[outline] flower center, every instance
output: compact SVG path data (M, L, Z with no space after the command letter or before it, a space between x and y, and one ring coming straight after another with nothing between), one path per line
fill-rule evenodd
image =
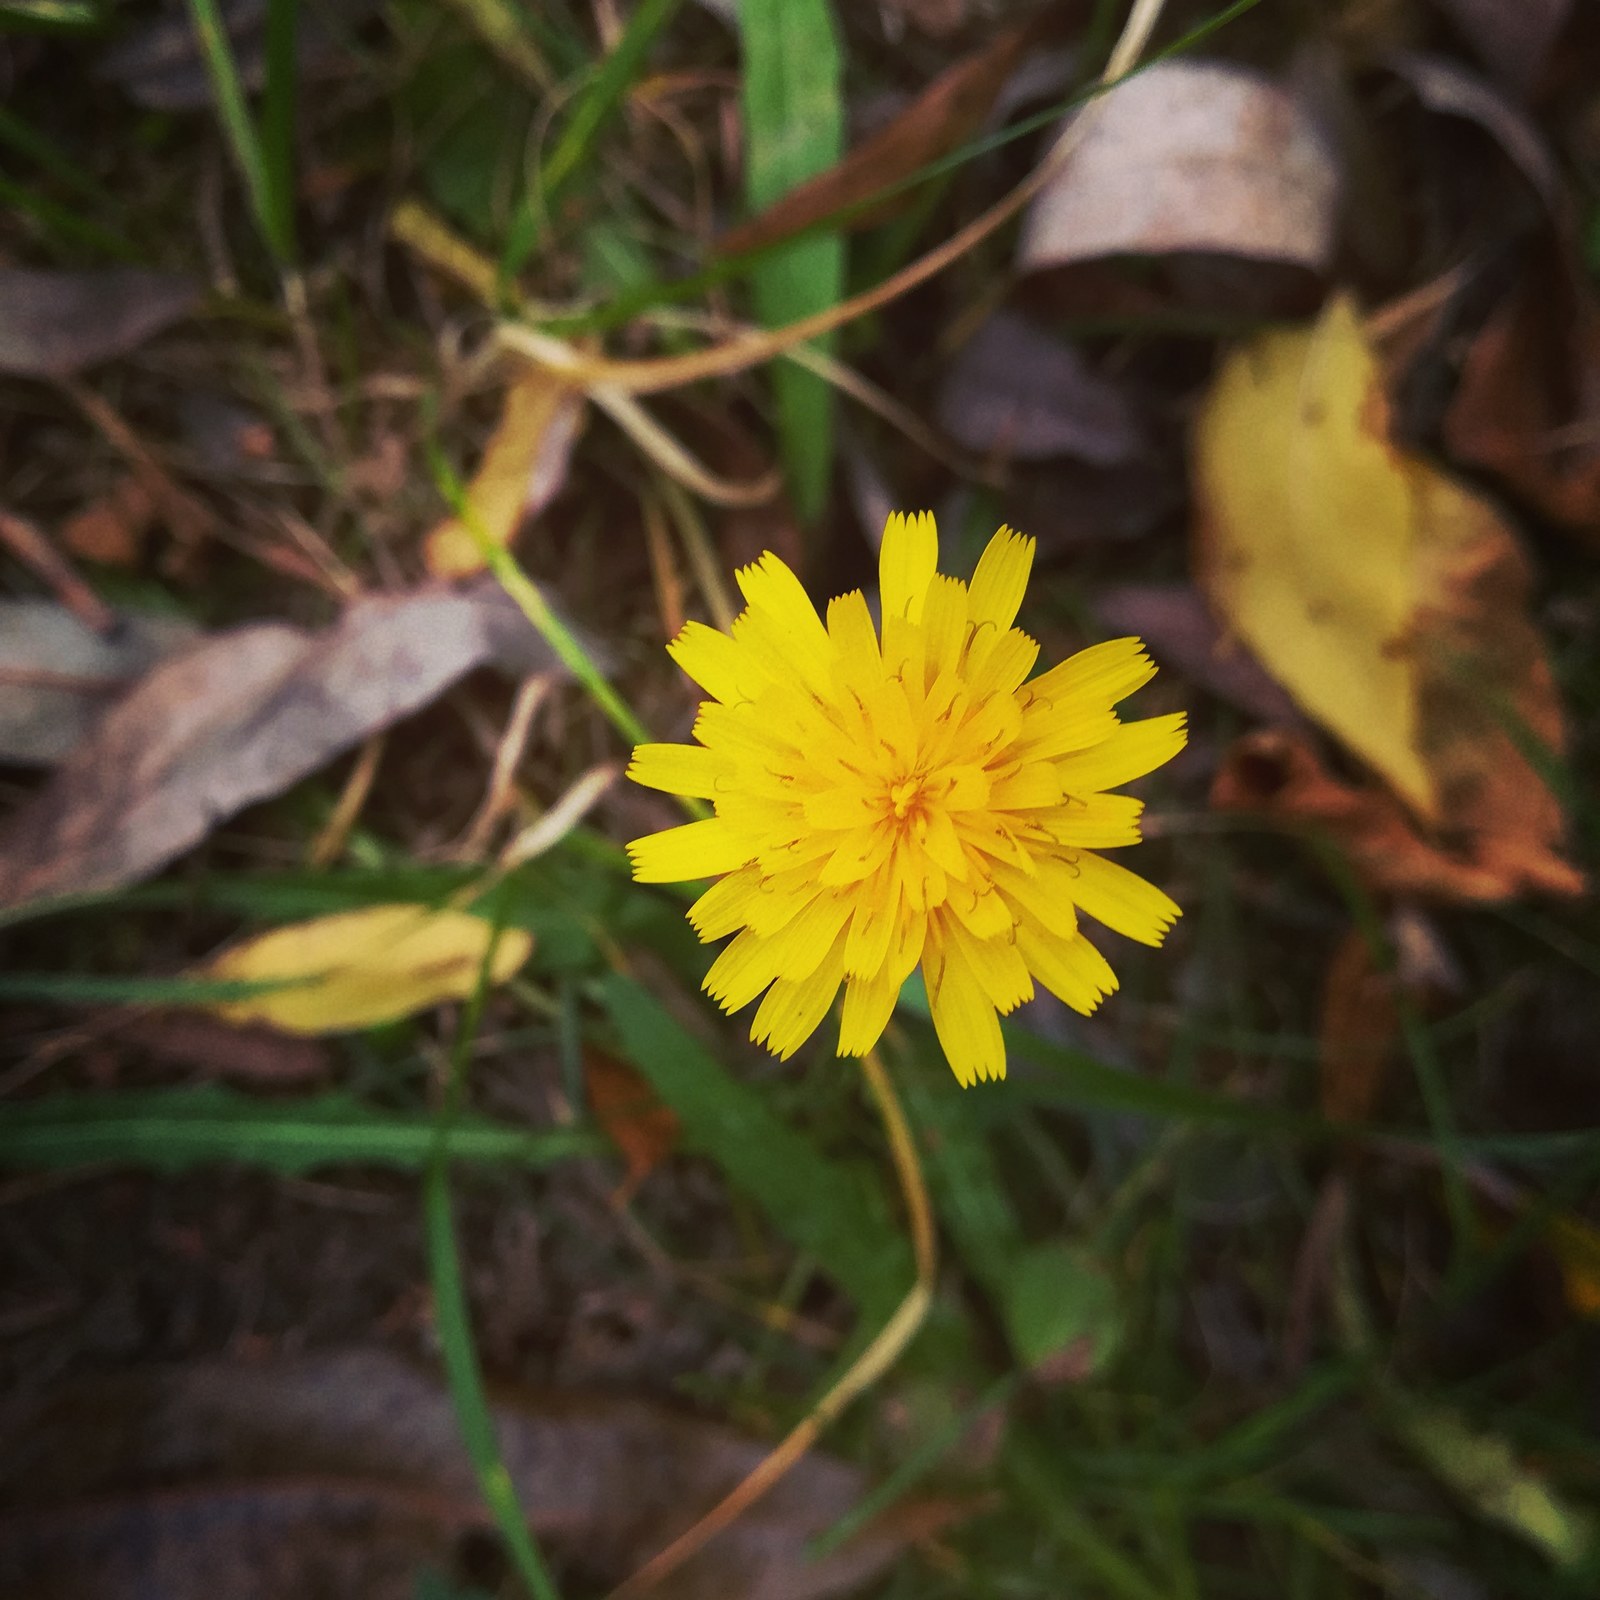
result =
M904 821L910 812L922 809L923 793L923 779L914 775L890 785L889 798L896 819Z

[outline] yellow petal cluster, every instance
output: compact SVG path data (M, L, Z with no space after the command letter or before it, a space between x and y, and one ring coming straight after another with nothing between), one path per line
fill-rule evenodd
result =
M1004 1077L1005 1051L998 1018L1033 996L1035 980L1084 1013L1118 985L1114 973L1078 925L1080 912L1133 939L1158 945L1180 909L1162 892L1098 852L1139 842L1142 801L1108 791L1167 762L1186 741L1182 713L1123 723L1113 709L1155 672L1137 638L1101 643L1030 679L1040 647L1013 625L1031 570L1035 541L1003 527L988 545L969 583L937 572L937 534L931 515L894 515L886 527L880 555L881 638L861 591L834 598L823 622L792 571L771 552L736 575L747 605L727 635L692 621L668 648L680 667L706 692L690 745L648 744L636 748L628 775L643 785L710 801L715 815L639 839L628 847L638 882L717 878L688 914L703 941L734 935L712 964L704 986L730 1013L762 996L751 1037L785 1059L814 1032L844 987L838 1054L864 1055L879 1039L905 980L921 963L937 1035L960 1083Z

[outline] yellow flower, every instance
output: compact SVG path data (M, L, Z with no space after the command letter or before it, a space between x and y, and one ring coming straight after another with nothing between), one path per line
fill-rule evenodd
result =
M636 748L628 775L643 785L712 801L715 815L639 839L629 846L636 880L647 883L719 876L688 913L702 941L735 935L713 963L704 986L730 1013L764 993L750 1036L785 1059L811 1035L845 986L838 1054L863 1055L878 1041L906 978L922 963L935 1031L961 1084L1005 1076L1005 1050L997 1017L1032 997L1034 979L1085 1014L1118 985L1111 968L1078 926L1078 911L1142 943L1158 944L1180 910L1163 892L1096 852L1139 842L1140 800L1106 792L1167 762L1186 742L1182 713L1123 723L1112 709L1155 672L1137 638L1097 644L1028 682L1039 645L1012 625L1030 572L1035 542L1002 527L982 555L970 585L937 572L937 536L931 515L892 516L881 549L882 643L859 590L832 600L823 624L791 569L770 552L736 575L748 606L727 635L691 621L669 648L678 665L707 692L690 745L648 744Z

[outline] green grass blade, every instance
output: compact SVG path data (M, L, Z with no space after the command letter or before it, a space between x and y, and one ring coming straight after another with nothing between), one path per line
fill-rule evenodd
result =
M435 482L454 512L471 535L489 569L543 639L623 736L635 744L649 742L649 735L642 722L612 686L580 642L550 606L536 584L523 571L513 555L489 536L459 479L435 443L429 441L428 456Z
M775 1228L800 1250L814 1257L857 1302L870 1322L896 1304L912 1271L909 1249L892 1221L886 1195L871 1173L833 1161L773 1113L760 1093L738 1081L641 986L619 975L608 975L600 984L600 999L618 1034L622 1053L678 1114L687 1144L715 1161L734 1184L762 1207Z
M522 201L510 228L501 262L502 278L509 279L522 269L538 243L544 220L570 180L584 168L599 135L644 67L650 46L676 9L680 0L641 0L617 46L602 61L586 89L578 97L563 132Z
M762 210L798 184L837 163L844 152L842 65L834 20L827 0L739 0L738 13L743 59L743 104L747 143L746 199L753 213ZM808 524L818 518L827 494L833 455L833 398L829 386L815 374L785 362L772 368L783 452L796 512ZM780 326L835 304L843 294L845 257L842 237L835 231L798 238L767 255L752 271L752 284L757 314L766 326Z
M544 168L542 179L547 198L556 195L585 162L598 135L642 71L651 45L677 8L680 0L643 0L634 11L619 42L602 63L591 84L580 97L554 150Z
M193 978L106 977L87 974L25 973L0 974L0 1001L101 1005L107 1004L196 1006L237 1001L310 981L300 978L285 980L208 980Z
M292 260L292 241L284 236L280 220L288 199L274 193L273 177L251 116L217 0L187 0L229 146L242 176L261 235L281 267ZM271 9L276 10L283 0L277 0Z
M298 0L269 0L266 23L266 75L262 108L260 138L267 200L272 210L271 226L281 261L293 261L296 251L294 208L295 180L295 127L298 67L296 41Z
M37 193L33 188L0 175L0 207L9 207L19 215L31 216L41 229L57 236L63 243L100 252L116 260L136 261L141 258L133 245L120 236Z
M1009 1441L1005 1456L1006 1473L1018 1498L1032 1508L1042 1530L1096 1579L1101 1591L1120 1600L1171 1600L1171 1595L1152 1582L1105 1536L1089 1515L1073 1504L1048 1451L1032 1439L1019 1433Z
M454 1129L457 1125L471 1051L477 1036L503 920L498 918L480 966L475 994L463 1011L450 1058L450 1068L424 1182L425 1230L438 1333L452 1402L484 1499L494 1516L517 1572L534 1600L559 1600L558 1592L517 1499L514 1485L502 1458L477 1353L455 1231L449 1173Z
M384 1111L339 1092L292 1102L261 1099L212 1085L193 1088L57 1094L7 1105L0 1113L0 1167L55 1170L100 1163L135 1164L171 1173L209 1162L227 1161L294 1175L335 1163L358 1162L411 1171L422 1170L433 1151L436 1132L432 1120ZM572 1156L597 1154L609 1147L604 1137L589 1129L530 1130L473 1119L461 1122L449 1132L449 1153L453 1159L541 1167Z

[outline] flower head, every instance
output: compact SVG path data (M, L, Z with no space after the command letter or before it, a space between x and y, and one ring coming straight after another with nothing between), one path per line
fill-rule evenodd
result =
M751 1037L786 1059L814 1032L844 985L838 1054L866 1054L887 1024L903 982L921 962L937 1036L961 1084L1004 1076L1005 1054L998 1018L1032 996L1036 978L1071 1007L1088 1013L1118 980L1079 925L1080 911L1135 940L1158 945L1180 909L1161 891L1097 852L1138 842L1142 801L1107 791L1160 766L1186 742L1182 713L1123 723L1112 709L1155 672L1137 638L1097 644L1029 681L1040 647L1013 625L1031 567L1035 541L1002 527L982 555L970 584L937 572L937 536L931 515L894 515L885 529L880 559L881 641L861 591L833 599L824 625L793 572L771 552L736 575L747 604L728 635L691 621L668 648L680 667L707 692L689 745L640 745L628 773L639 784L711 801L715 815L636 840L628 847L639 882L717 877L688 913L702 941L734 936L712 964L704 986L730 1013L762 995Z

